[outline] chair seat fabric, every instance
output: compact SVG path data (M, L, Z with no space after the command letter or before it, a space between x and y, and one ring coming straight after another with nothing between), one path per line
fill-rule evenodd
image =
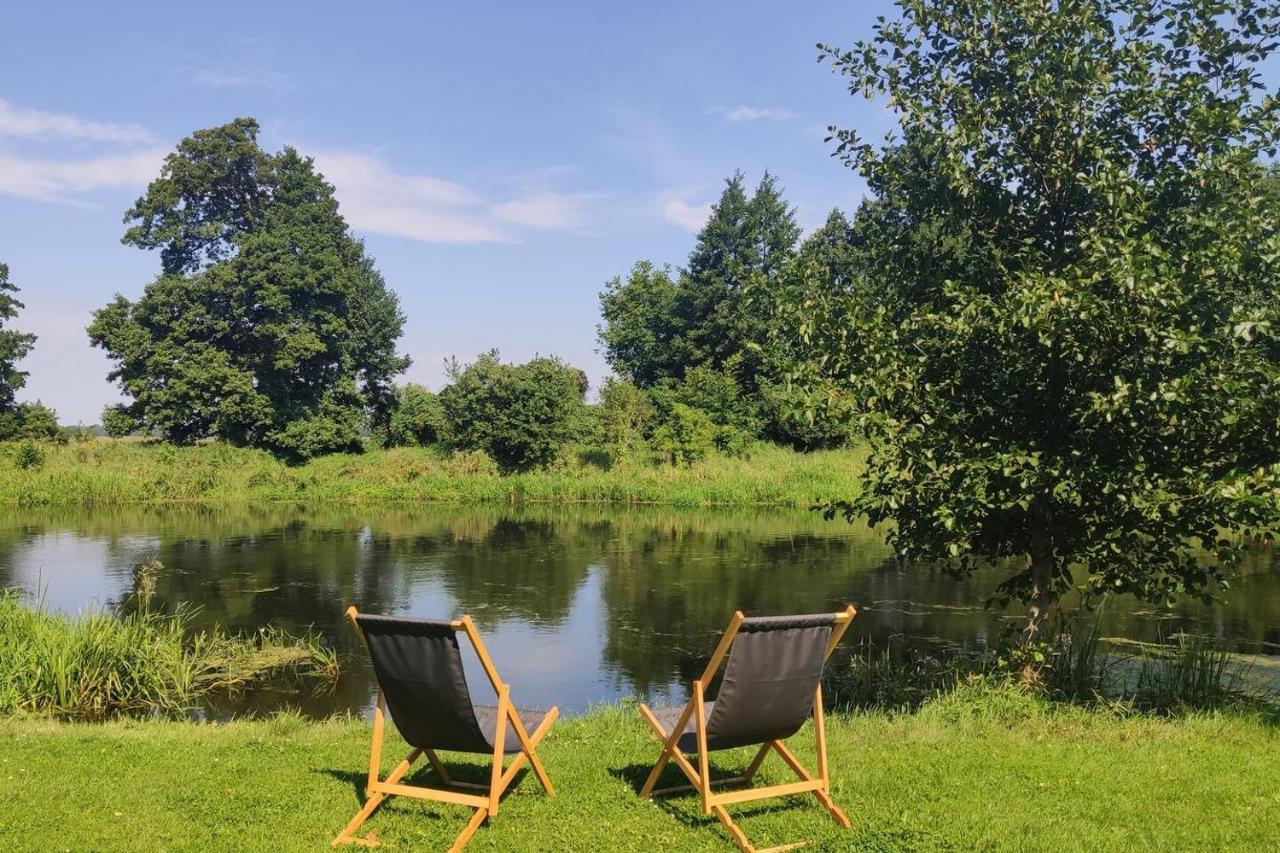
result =
M484 736L489 743L491 748L496 738L497 723L499 719L497 706L483 705L473 705L476 719ZM530 737L551 712L542 710L516 707L516 712ZM509 724L504 737L504 754L521 752L521 743L514 729Z
M664 706L651 709L655 717L669 736L677 723L686 706ZM676 747L683 753L693 753L697 751L696 721L692 713ZM714 706L714 701L704 702L705 717L709 720Z

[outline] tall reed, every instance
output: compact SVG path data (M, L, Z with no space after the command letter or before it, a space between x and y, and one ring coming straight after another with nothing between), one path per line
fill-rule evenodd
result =
M146 599L132 599L132 605L118 612L98 611L71 616L24 604L16 590L0 590L0 713L24 712L80 719L100 719L123 714L183 712L199 704L200 699L214 691L238 689L258 680L277 676L331 681L337 678L337 657L312 637L295 637L274 628L246 636L219 631L191 632L191 611L163 614L152 609Z

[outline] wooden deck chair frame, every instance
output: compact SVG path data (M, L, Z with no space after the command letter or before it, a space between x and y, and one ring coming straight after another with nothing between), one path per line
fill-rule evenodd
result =
M385 778L379 778L387 710L383 690L379 689L374 713L371 749L365 803L332 842L331 848L350 843L374 848L379 845L372 833L364 838L354 834L388 797L395 795L472 808L475 812L451 845L450 852L461 851L483 822L498 814L502 795L525 764L529 765L548 795L555 796L553 784L535 749L558 717L558 708L553 707L532 734L527 731L510 698L509 685L502 681L470 616L450 622L452 629L464 631L472 645L488 679L498 696L498 719L489 785L482 785L452 780L435 750L414 748ZM445 787L439 788L399 784L401 780L423 753ZM508 729L520 740L520 751L504 769L505 741ZM345 612L362 641L367 642L356 618L359 612L353 605Z
M725 809L727 805L811 792L842 828L849 829L851 822L831 797L821 684L817 687L813 702L817 764L816 773L810 773L781 740L771 740L762 744L744 772L740 775L713 781L710 776L704 693L724 661L746 616L736 611L701 677L692 683L692 696L670 732L666 731L652 710L645 704L639 705L641 714L662 746L662 753L639 793L642 798L691 791L699 792L703 815L715 815L743 853L775 853L804 846L810 842L793 843L757 850ZM713 791L713 785L749 785L771 751L776 752L799 778L797 782L722 792ZM856 608L849 604L846 610L835 615L833 629L825 651L824 662L830 658L856 614ZM655 785L669 761L674 762L691 784L655 790ZM695 767L677 746L691 718L695 720L697 747Z

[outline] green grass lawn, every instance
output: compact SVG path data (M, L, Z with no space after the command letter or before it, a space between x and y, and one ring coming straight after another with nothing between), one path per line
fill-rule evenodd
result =
M1166 720L1056 706L1008 692L963 690L909 715L872 714L832 718L829 726L834 796L853 820L853 830L841 832L811 797L731 808L758 846L811 838L824 850L1055 849L1274 849L1280 846L1280 742L1272 723L1242 714L1198 715ZM35 720L0 720L0 850L322 850L358 807L364 780L369 724L347 719L316 723L283 717L219 725L150 721L71 725ZM479 830L469 850L734 850L725 833L686 796L654 803L641 801L634 794L657 751L632 709L605 708L588 716L558 721L540 750L559 792L550 800L527 773L504 802L500 816ZM465 822L469 810L394 798L368 824L388 850L444 849ZM750 758L747 750L716 754L720 766L730 770ZM764 779L783 782L790 772L773 756L765 766ZM811 763L812 733L808 729L795 738L798 755ZM400 742L391 738L385 767L399 759Z
M209 501L304 501L329 502L426 501L458 503L533 502L649 503L688 507L711 506L811 506L816 500L856 495L866 450L857 448L802 453L767 443L756 444L744 457L713 456L683 468L637 462L605 468L591 453L574 451L550 468L505 476L477 470L432 448L402 448L320 457L298 466L289 466L263 451L214 443L181 448L147 441L101 439L60 445L42 444L43 462L25 469L18 464L19 442L0 443L0 506L98 506L142 502Z

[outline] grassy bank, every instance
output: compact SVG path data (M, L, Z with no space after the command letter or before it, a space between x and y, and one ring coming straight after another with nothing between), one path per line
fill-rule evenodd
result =
M683 506L810 506L816 499L853 494L862 465L862 450L837 450L803 454L772 445L757 445L744 458L714 457L680 468L641 463L611 466L584 452L547 470L500 477L470 456L449 457L433 449L401 448L319 458L298 466L288 466L265 452L216 444L180 448L151 442L103 440L41 445L38 462L24 455L21 443L0 444L0 505L105 505L153 501L428 501L470 503L501 502L583 502L650 503Z
M912 713L837 716L828 724L834 793L854 821L852 831L840 832L816 803L801 798L733 809L757 845L813 838L819 850L1070 849L1273 849L1280 844L1280 740L1273 725L1248 715L1196 715L1167 719L1120 716L1057 705L1004 690L963 688ZM358 806L367 752L368 724L347 719L316 723L283 717L218 726L168 722L116 722L94 725L0 720L0 846L7 850L84 849L139 850L322 850ZM634 793L656 751L630 709L609 708L557 723L541 750L559 793L548 800L527 777L504 802L501 815L477 834L470 850L733 850L725 834L686 797L643 803ZM400 799L389 802L369 825L388 849L443 849L465 821L465 810ZM717 764L727 770L750 759L742 750L717 754ZM785 781L787 769L771 757L763 773L769 781ZM808 761L813 740L809 729L797 737L798 754ZM399 759L399 741L385 765Z
M334 679L338 671L335 655L310 638L296 638L277 630L264 630L250 636L233 635L220 630L196 632L189 630L189 614L166 615L149 609L144 598L135 598L119 610L66 615L28 606L14 590L0 590L0 715L21 712L77 719L99 719L127 713L179 713L195 707L204 697L219 691L235 690L265 679L280 677Z

